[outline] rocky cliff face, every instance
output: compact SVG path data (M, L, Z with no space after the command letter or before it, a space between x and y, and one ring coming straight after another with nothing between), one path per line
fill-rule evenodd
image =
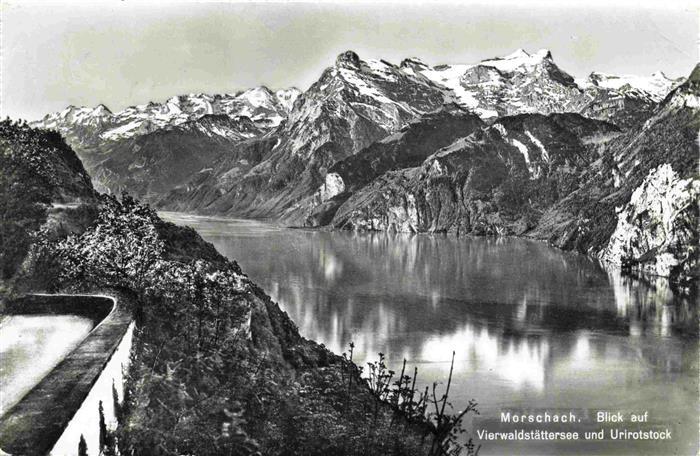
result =
M604 249L617 226L617 209L629 204L633 193L644 181L650 173L662 165L668 165L682 179L692 178L697 180L698 154L697 132L700 125L700 90L696 69L688 80L671 92L654 111L653 115L639 128L629 130L601 147L601 161L582 176L583 185L569 196L560 201L544 215L542 221L532 235L550 240L557 246L594 254ZM622 263L621 257L615 263Z
M604 249L598 254L601 259L623 267L636 269L664 277L675 276L689 277L696 273L698 265L698 201L700 201L700 179L694 178L681 179L669 164L664 164L651 171L639 187L635 189L628 203L618 211L616 228Z
M617 151L618 167L623 174L626 186L622 186L622 178L614 184L629 189L635 186L629 199L623 206L616 207L617 224L606 246L596 254L602 259L622 266L676 279L683 281L698 277L698 232L700 196L700 179L698 172L700 117L700 65L698 65L687 80L668 95L654 114L643 126L642 131Z

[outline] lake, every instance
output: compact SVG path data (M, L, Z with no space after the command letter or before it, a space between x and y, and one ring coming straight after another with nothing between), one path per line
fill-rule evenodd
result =
M418 386L447 380L453 350L457 353L450 399L458 410L472 397L479 403L480 417L466 423L469 429L498 430L501 410L524 410L538 413L574 410L582 419L581 429L600 429L591 422L597 410L620 411L626 416L625 429L668 428L672 434L671 441L646 441L510 442L482 441L481 454L696 454L698 442L698 304L673 296L663 279L639 281L604 268L589 257L556 249L542 243L514 238L461 238L439 235L366 234L290 229L255 221L161 213L162 218L193 227L225 256L236 260L244 271L287 311L305 337L316 340L338 354L346 351L349 341L355 341L355 361L361 365L385 352L390 367L399 372L404 357L409 367L418 366ZM646 424L629 423L629 413L649 416ZM512 423L500 429L518 429Z
M94 325L90 319L71 315L5 315L0 317L0 408L0 417L16 403L82 341Z

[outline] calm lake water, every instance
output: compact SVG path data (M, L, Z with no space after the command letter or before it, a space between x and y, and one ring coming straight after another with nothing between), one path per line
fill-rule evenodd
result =
M94 325L90 319L68 315L8 315L0 317L0 417L16 403L82 341Z
M383 351L391 368L398 371L404 358L418 369L418 385L447 380L453 349L456 354L451 400L458 410L471 398L478 400L481 416L466 424L470 429L509 430L521 427L499 424L501 410L525 410L536 413L575 412L583 421L564 430L596 430L601 427L591 421L598 410L621 411L628 423L612 426L623 429L671 429L671 441L502 442L482 441L482 454L606 454L695 455L698 447L698 305L673 297L662 280L643 283L606 270L587 257L554 249L545 244L517 239L459 238L446 236L336 233L281 228L262 222L162 213L163 218L193 227L222 253L239 262L244 271L276 300L298 325L302 335L322 343L338 354L346 350L350 340L356 343L355 358L361 365ZM648 414L648 424L629 423L629 413Z

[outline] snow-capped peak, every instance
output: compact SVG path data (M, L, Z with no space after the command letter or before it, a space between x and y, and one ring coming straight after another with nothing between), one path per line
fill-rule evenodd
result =
M79 113L83 113L88 111L92 111L90 109L83 106L81 107L77 107L73 105L68 105L64 110L59 113L60 118L68 118L68 117Z
M336 59L336 67L344 67L357 68L361 65L361 61L359 57L358 54L351 50L348 50L338 55Z
M295 101L301 93L299 89L295 87L287 89L281 89L276 91L275 95L280 104L285 108L287 112L291 111Z
M238 98L247 100L252 106L257 107L263 106L267 104L273 103L274 95L268 88L263 86L253 88L246 90L236 97Z
M517 50L510 54L502 58L507 60L514 59L521 59L525 58L526 59L530 57L530 53L529 55L524 49L520 48L517 49Z
M495 58L484 60L479 64L494 67L501 71L507 72L511 72L520 67L529 69L541 63L546 59L551 59L551 52L546 49L542 49L533 54L528 53L522 49L517 49L516 51L502 58Z
M412 67L427 68L428 64L418 57L411 57L403 60L400 65L401 68Z
M54 127L57 122L63 121L78 124L88 124L92 122L102 121L106 118L110 117L112 114L107 107L101 104L94 108L82 106L78 107L70 105L61 112L53 114L47 114L43 120L54 125L50 127Z
M555 65L550 51L544 48L532 54L522 49L517 50L503 57L495 57L471 64L442 65L420 67L407 61L405 71L414 71L452 92L454 98L461 106L471 109L483 118L490 118L505 114L515 114L525 112L551 112L566 109L576 109L581 97L580 90L574 83L572 78Z
M556 67L549 50L543 49L531 54L521 48L504 57L496 57L473 64L441 65L431 66L415 57L405 59L397 66L383 60L362 60L354 51L346 51L338 56L332 74L338 75L346 87L351 87L361 95L389 104L394 96L384 91L388 84L416 84L441 89L446 101L454 101L463 107L473 110L482 117L489 118L501 115L544 110L548 112L564 109L575 109L580 106L570 106L568 99L582 97L581 90L576 86L571 77ZM405 104L397 104L399 110L405 110ZM318 86L324 88L326 84Z
M663 72L658 71L648 76L626 75L615 75L598 72L592 72L589 76L587 80L579 82L585 88L589 88L593 87L624 92L632 90L641 91L648 95L656 102L661 101L672 88L674 84L673 80L668 78Z
M281 109L286 112L290 111L294 102L301 92L298 88L281 89L274 92L265 86L260 86L243 91L234 95L235 99L239 100L246 103L253 108L267 108L271 110L277 110Z
M93 116L94 115L112 115L112 113L110 109L103 104L99 104L99 105L95 107L92 111Z
M668 78L664 72L662 71L656 71L651 74L652 78L657 79L662 79L671 80L671 78Z

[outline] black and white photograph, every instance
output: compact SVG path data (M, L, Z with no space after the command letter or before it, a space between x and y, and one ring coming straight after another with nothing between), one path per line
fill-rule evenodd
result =
M362 1L0 0L0 456L695 456L700 454L700 237L700 4L694 0L484 0Z

